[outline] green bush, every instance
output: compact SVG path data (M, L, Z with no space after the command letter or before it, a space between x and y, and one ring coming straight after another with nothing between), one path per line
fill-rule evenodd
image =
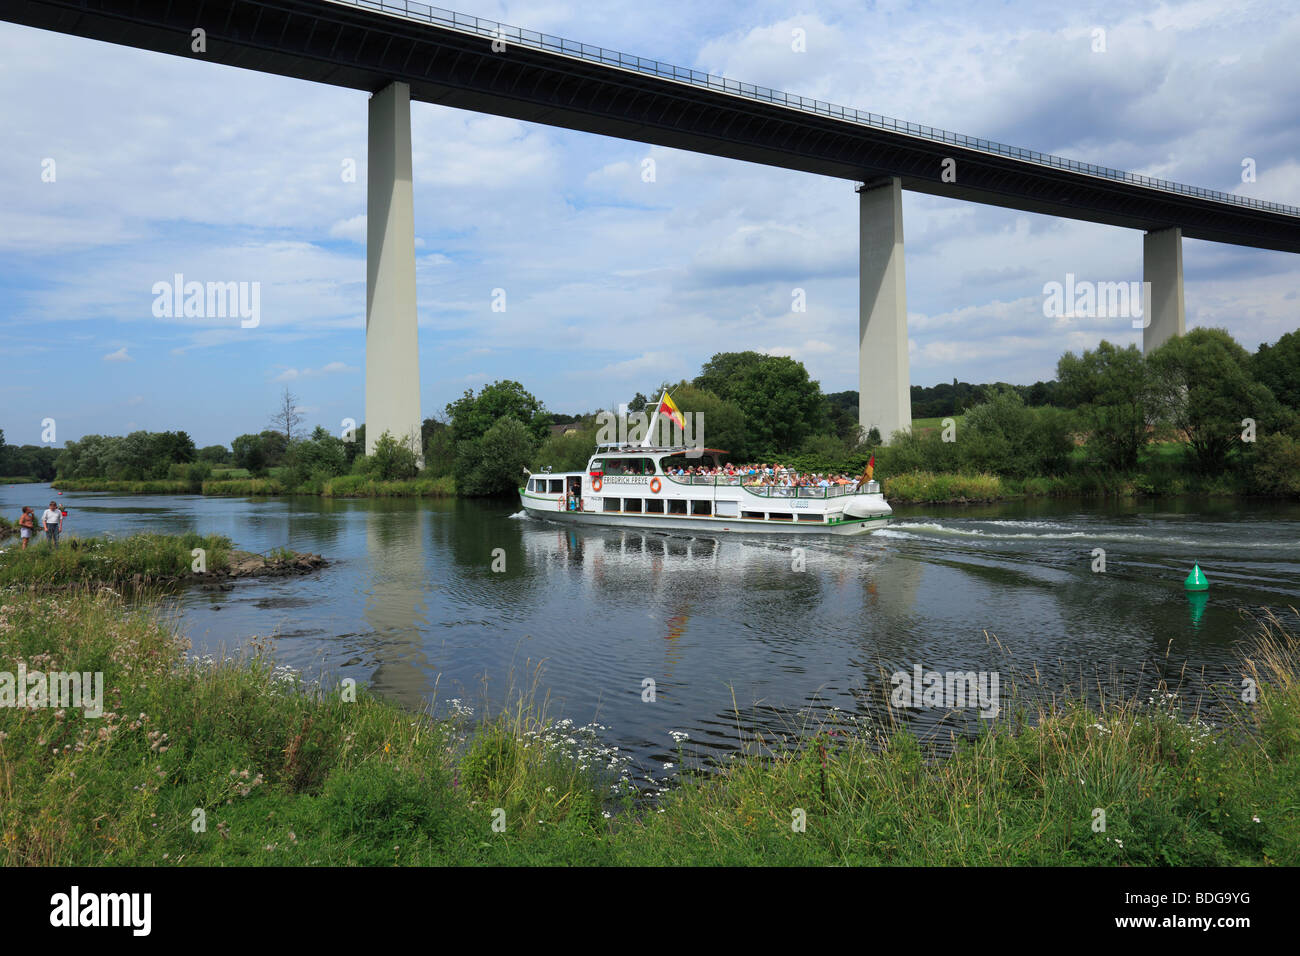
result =
M969 410L953 444L959 446L961 461L971 469L1020 478L1058 474L1065 469L1074 446L1067 413L1051 407L1029 408L1014 389L1000 389L992 392L987 401Z
M1290 496L1300 495L1300 442L1284 434L1272 434L1258 439L1253 450L1250 478L1252 490L1259 494Z
M456 487L461 494L468 496L485 496L513 491L523 483L526 463L533 459L535 446L534 440L528 428L514 418L502 418L491 426L482 437L458 442L456 458Z

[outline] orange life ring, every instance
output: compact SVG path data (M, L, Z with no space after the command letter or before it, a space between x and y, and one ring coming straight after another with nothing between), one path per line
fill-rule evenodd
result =
M602 481L602 477L598 476L592 479L592 488L594 492L598 492L601 490L603 482Z
M657 494L661 488L661 480L656 476L651 479L649 486L651 492Z

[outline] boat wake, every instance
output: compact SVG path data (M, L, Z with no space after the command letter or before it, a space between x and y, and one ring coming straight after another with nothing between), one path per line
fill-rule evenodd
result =
M1198 548L1206 543L1204 539L1171 538L1166 535L1119 531L1100 528L1093 530L1079 530L1044 522L987 521L982 524L1016 528L1031 528L1039 530L1025 531L951 527L938 522L897 523L875 532L876 537L903 539L916 539L928 537L962 538L990 540L1095 541L1127 541ZM1217 538L1214 543L1216 548L1270 548L1277 546L1271 542L1226 541Z

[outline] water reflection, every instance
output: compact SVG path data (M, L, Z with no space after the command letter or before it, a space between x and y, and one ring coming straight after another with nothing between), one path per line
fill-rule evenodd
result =
M426 594L425 555L422 547L429 517L425 511L375 509L365 523L366 560L359 588L378 666L369 679L373 689L411 707L417 707L432 694L435 669L426 654L423 633L428 627Z
M1252 630L1246 615L1268 606L1289 622L1300 584L1295 545L1300 507L1271 502L1021 502L973 508L899 508L893 527L854 538L710 537L562 525L515 517L513 502L143 497L65 494L79 534L194 531L226 534L248 551L286 547L322 553L332 564L318 575L239 583L232 591L180 594L181 621L197 652L235 647L255 635L276 635L276 658L330 681L351 676L412 707L433 694L479 703L485 676L494 709L511 680L525 684L540 662L539 694L553 716L605 723L615 743L648 763L678 761L668 730L688 732L692 754L721 754L735 749L741 736L796 734L836 713L883 717L888 711L885 677L896 668L1000 670L1010 658L1051 685L1111 682L1148 691L1159 674L1203 674L1211 680L1235 676L1234 646ZM0 488L0 513L51 497L46 487ZM1214 597L1184 594L1182 580L1195 559L1215 583ZM905 712L900 718L923 734L940 724L932 712ZM1106 573L1090 570L1095 546L1107 551ZM656 680L656 703L641 699L644 679Z

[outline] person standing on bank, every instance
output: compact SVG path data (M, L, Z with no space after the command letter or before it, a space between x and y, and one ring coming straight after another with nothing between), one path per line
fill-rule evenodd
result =
M55 501L50 501L48 509L42 514L42 526L46 534L47 540L53 547L57 547L62 521L62 515Z
M24 551L27 548L35 530L35 513L31 506L23 506L21 515L18 524L20 529L21 547Z

